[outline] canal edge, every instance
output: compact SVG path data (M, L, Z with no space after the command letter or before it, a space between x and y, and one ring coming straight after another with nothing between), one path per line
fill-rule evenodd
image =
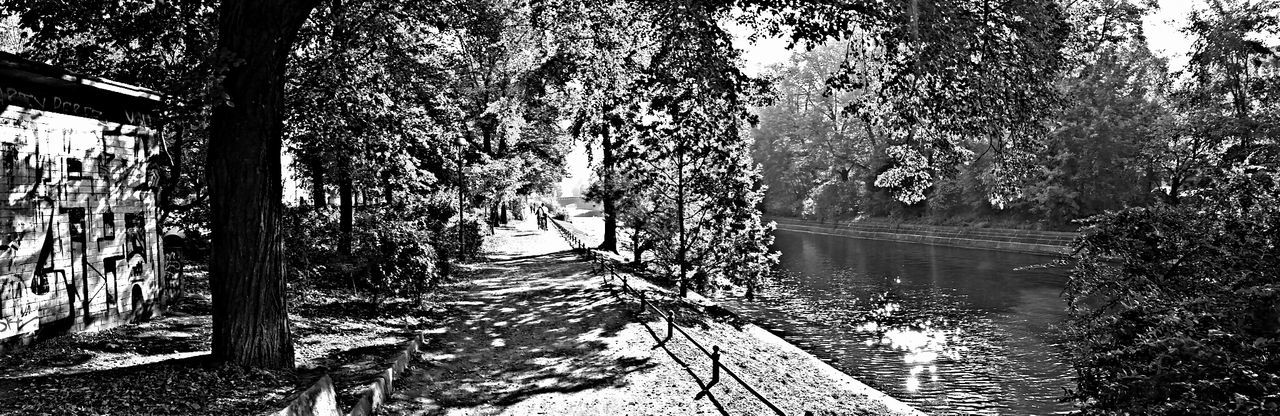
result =
M913 243L940 246L1045 255L1067 255L1070 251L1070 244L1078 234L1065 232L1033 231L994 228L972 229L957 227L914 225L908 227L862 224L856 222L828 224L795 218L768 216L765 220L774 221L777 230L812 234L906 243Z
M804 357L821 372L823 376L830 378L846 385L848 390L866 397L870 400L880 403L891 415L914 416L923 416L927 414L898 399L868 385L848 374L834 367L830 364L809 352L804 350L770 331L755 324L750 316L697 294L690 292L690 298L706 305L718 308L748 323L742 326L743 332L765 343L788 352Z
M865 397L869 401L883 406L881 415L904 416L926 416L924 412L898 399L868 385L848 374L834 367L825 361L771 332L755 324L751 316L740 312L699 294L691 291L686 300L700 305L705 308L714 308L729 314L745 323L741 328L741 332L767 345L805 360L820 372L818 375L835 381L851 393ZM655 284L642 276L631 273L626 273L633 278L643 280L647 285L657 289L666 291L667 289ZM621 263L616 254L596 250L592 250L616 263Z

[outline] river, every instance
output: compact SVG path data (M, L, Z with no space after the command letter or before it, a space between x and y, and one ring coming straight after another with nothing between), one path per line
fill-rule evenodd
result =
M1071 371L1053 327L1064 321L1062 293L1067 273L1060 269L1021 269L1054 260L1046 256L879 241L793 232L777 231L774 247L782 253L778 275L764 286L757 302L729 301L730 306L752 315L756 322L861 381L931 414L1043 415L1069 412L1074 406L1057 401L1069 383Z

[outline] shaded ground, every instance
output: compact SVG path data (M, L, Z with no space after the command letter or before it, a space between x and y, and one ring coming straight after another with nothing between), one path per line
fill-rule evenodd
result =
M447 287L448 304L463 314L445 322L421 354L421 359L400 383L384 413L400 415L667 415L769 414L769 410L726 376L712 390L712 399L693 399L701 383L710 376L710 361L683 338L671 341L664 349L655 349L654 333L665 335L666 328L652 312L636 316L634 303L620 299L572 253L554 231L539 231L529 222L499 229L488 250L492 261L479 267L472 281ZM725 362L789 414L893 414L842 375L823 371L818 360L786 344L780 346L752 335L758 328L717 320L715 311L666 298L663 307L679 310L679 322L705 345L719 345L725 352ZM633 281L658 299L665 296L661 290L637 279Z
M103 331L67 335L43 341L0 356L0 414L98 415L103 414L135 415L246 414L261 412L285 403L320 376L317 371L274 371L248 370L235 366L209 363L211 323L206 274L202 269L187 269L189 297L175 302L165 317Z
M271 372L206 363L210 350L211 324L207 277L203 270L187 269L189 297L173 304L164 318L99 332L74 334L55 338L0 356L0 414L176 414L252 414L282 407L327 371L333 379L343 408L351 408L361 389L376 378L411 335L441 320L448 310L440 307L419 308L408 299L394 299L378 306L362 294L335 287L291 287L291 316L298 370Z

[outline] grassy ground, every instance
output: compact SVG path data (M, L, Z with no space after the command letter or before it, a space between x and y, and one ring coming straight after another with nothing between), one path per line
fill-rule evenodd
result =
M710 360L685 339L678 338L657 349L655 338L666 336L666 327L653 312L637 313L634 301L607 285L552 230L540 231L529 222L499 229L487 248L491 261L478 267L472 280L445 287L446 304L460 313L443 323L408 374L397 382L397 391L383 413L395 415L657 415L772 414L741 386L723 376L708 398L693 398L710 376ZM878 394L790 345L755 332L760 330L714 308L672 298L669 292L636 278L631 281L667 310L677 314L680 325L706 347L720 346L725 363L788 414L869 415L901 414L887 407Z
M211 324L207 274L197 267L186 271L189 296L175 303L163 318L99 332L74 334L53 339L0 356L0 414L107 415L188 415L192 414L245 415L281 408L326 372L331 375L339 392L339 404L348 409L357 401L359 390L373 380L415 331L427 330L449 312L430 301L422 309L409 299L392 299L376 305L365 295L336 287L290 285L291 317L298 369L290 371L261 371L214 363L209 360Z

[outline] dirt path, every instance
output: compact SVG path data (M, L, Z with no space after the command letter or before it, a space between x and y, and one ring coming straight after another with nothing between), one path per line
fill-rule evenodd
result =
M693 384L687 373L662 353L655 354L648 348L653 342L640 324L634 322L626 306L616 301L590 274L590 267L568 251L569 246L552 231L539 231L530 221L499 229L492 245L486 248L493 262L481 265L473 280L453 287L458 296L448 303L461 317L445 324L447 329L432 340L422 356L427 364L411 370L384 414L513 415L580 415L613 414L618 415L719 414L706 399L692 402Z
M415 367L397 382L397 392L380 413L398 415L741 415L773 414L742 388L724 376L708 398L692 399L709 375L710 361L685 340L675 340L656 350L653 331L665 335L665 327L652 312L636 316L634 303L615 296L553 231L541 231L529 221L498 229L487 250L491 262L480 265L473 280L450 287L448 306L454 316L432 339ZM681 323L707 345L720 345L734 369L789 414L912 414L910 410L890 399L887 407L882 396L824 365L814 358L752 326L738 327L696 315ZM635 278L632 282L659 296L661 290Z

